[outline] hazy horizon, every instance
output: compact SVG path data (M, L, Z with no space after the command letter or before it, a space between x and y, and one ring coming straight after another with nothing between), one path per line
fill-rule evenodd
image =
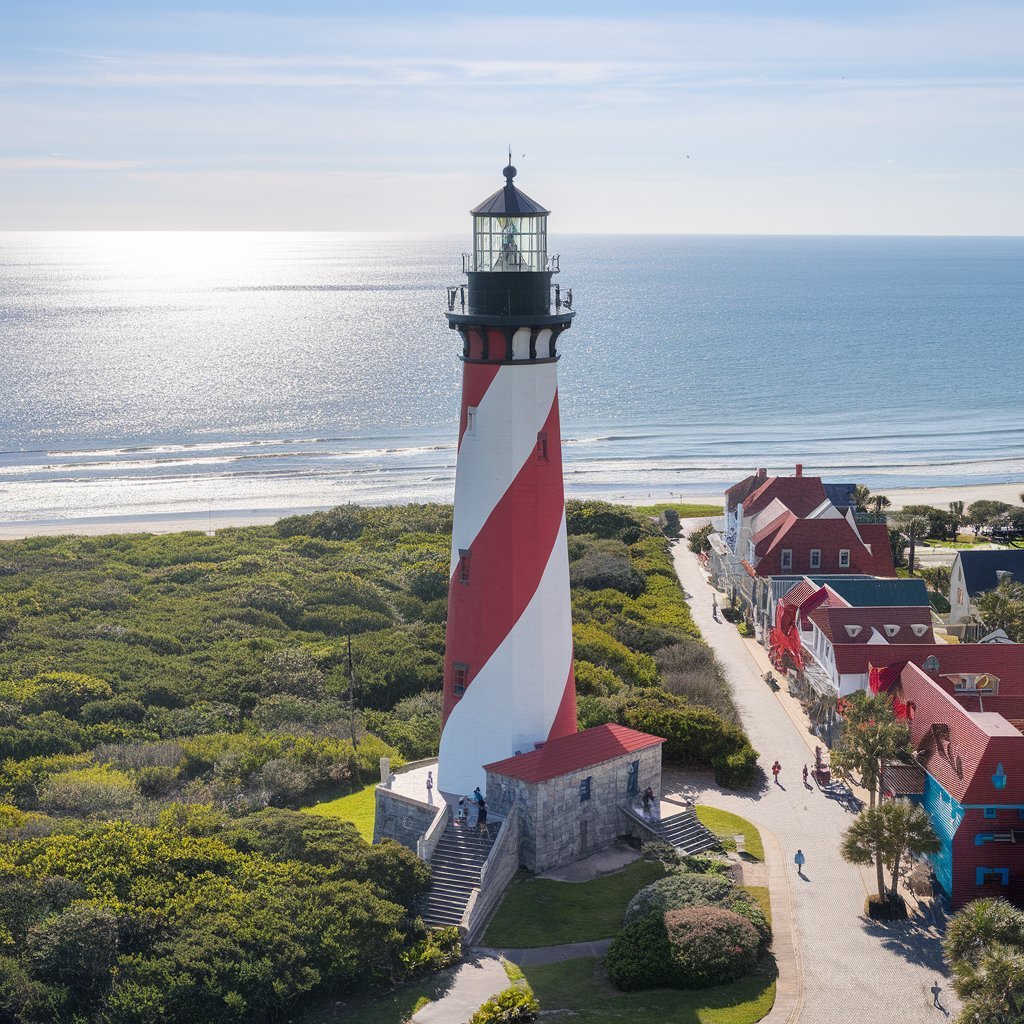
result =
M461 232L470 208L498 187L510 142L521 188L553 210L554 234L829 235L1014 237L1024 235L1024 75L1021 68L1024 6L1003 2L869 2L840 11L803 0L731 4L727 12L708 0L639 0L626 10L608 0L568 0L556 7L526 0L512 12L461 0L424 4L400 0L369 12L362 4L301 0L286 9L268 0L212 0L208 3L42 0L5 9L0 46L0 230L284 230Z

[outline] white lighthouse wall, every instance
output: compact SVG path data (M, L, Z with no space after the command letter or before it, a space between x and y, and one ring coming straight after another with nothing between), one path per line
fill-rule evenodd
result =
M439 785L446 793L470 793L474 787L486 784L482 765L533 749L534 743L546 740L559 709L573 657L565 514L539 585L527 607L499 647L478 672L449 716L441 737L439 761Z

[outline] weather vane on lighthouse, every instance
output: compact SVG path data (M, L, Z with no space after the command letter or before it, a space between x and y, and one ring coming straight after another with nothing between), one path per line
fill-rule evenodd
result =
M547 210L513 185L516 173L510 148L504 186L473 210L473 247L462 259L468 283L448 289L448 321L462 339L463 380L456 478L442 724L438 786L447 793L467 793L486 781L483 765L576 732L576 705L556 368L558 338L572 323L571 294L552 284L559 260L547 256Z

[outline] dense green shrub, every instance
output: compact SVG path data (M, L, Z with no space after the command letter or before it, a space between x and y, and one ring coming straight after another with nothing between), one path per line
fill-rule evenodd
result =
M469 1024L516 1024L535 1020L540 1010L540 1005L529 985L512 985L484 1003L470 1019Z
M742 746L730 752L717 755L712 761L715 781L719 784L728 788L739 789L749 788L756 780L758 754L747 741Z
M627 925L615 936L606 954L605 969L611 983L621 990L628 991L660 987L669 983L671 950L663 917L661 913L652 913L638 919Z
M573 586L595 590L610 589L618 590L632 597L638 597L645 589L646 584L645 577L633 567L627 554L615 555L598 552L589 552L578 561L573 563L570 569L570 581Z
M669 983L675 987L690 989L703 988L735 980L749 973L755 965L760 954L760 943L758 935L751 923L742 916L729 910L717 907L689 907L666 912L664 919L670 951Z
M709 537L713 531L713 527L710 523L695 530L691 531L688 541L688 545L691 552L698 554L705 553L710 550L710 546Z
M771 928L762 908L752 895L723 874L716 872L697 873L687 872L670 874L640 890L629 903L624 918L624 924L629 925L652 913L659 914L688 907L716 906L735 912L748 921L758 934L758 952L766 950L771 941Z
M458 927L452 926L431 931L422 939L412 944L401 956L403 966L410 972L435 972L456 964L462 958L462 948L461 937Z
M568 534L592 534L599 538L620 540L630 545L642 537L654 534L658 531L651 521L629 508L595 500L568 500L566 504L566 517Z

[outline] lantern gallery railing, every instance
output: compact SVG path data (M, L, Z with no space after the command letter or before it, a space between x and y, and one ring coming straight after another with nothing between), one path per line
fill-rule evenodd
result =
M476 266L473 253L463 252L462 257L462 267L463 273L468 273L480 271L485 272L493 271L495 267L486 265ZM561 272L559 266L560 255L547 256L544 268L544 272L557 273ZM499 269L505 271L517 269L524 271L531 271L536 270L525 262L517 267L513 264L506 262Z
M461 313L474 312L467 309L468 288L465 284L446 287L447 303L446 311L450 313ZM573 310L573 291L571 287L564 288L560 285L556 284L551 286L551 309L557 312Z

